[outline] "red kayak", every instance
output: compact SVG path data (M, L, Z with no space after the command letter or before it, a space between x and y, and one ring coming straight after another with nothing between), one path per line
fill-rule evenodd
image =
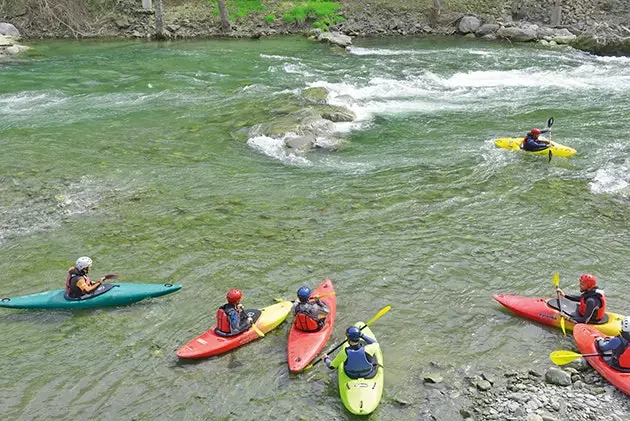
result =
M612 367L600 356L594 356L585 358L592 367L598 372L609 382L625 394L630 395L630 370L627 372L620 371ZM604 336L598 330L588 325L582 324L577 324L574 328L573 335L580 353L585 354L595 354L599 352L594 341L599 337Z
M331 280L324 280L311 294L311 296L321 296L321 301L327 305L330 311L327 317L323 328L315 332L305 332L297 329L293 323L289 334L287 350L289 368L292 373L297 373L304 369L320 352L328 341L333 329L336 313L336 298Z
M498 294L494 294L493 298L508 309L519 315L536 321L544 324L560 328L560 324L561 314L559 310L557 298L535 298L511 295ZM621 327L621 322L624 316L613 313L607 312L605 317L598 323L589 323L589 325L594 327L605 334L615 336L619 334ZM562 307L562 311L568 318L565 319L565 328L571 331L576 324L575 320L579 320L580 318L577 313L577 303L560 297L560 303Z
M191 358L204 358L224 353L261 337L260 333L256 332L255 328L250 328L242 333L234 336L226 337L218 335L215 331L214 325L212 328L185 344L176 352L179 358L193 359ZM292 302L288 301L283 301L276 304L257 310L245 310L249 316L253 318L258 331L264 334L275 328L285 320L292 308Z

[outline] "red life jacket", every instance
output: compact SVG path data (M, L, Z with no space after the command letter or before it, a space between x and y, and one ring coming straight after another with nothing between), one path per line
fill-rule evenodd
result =
M311 332L316 331L320 329L320 327L317 321L303 313L297 313L295 316L294 323L295 327L299 330L307 332Z
M224 333L229 334L231 333L231 327L229 319L226 312L224 310L221 306L216 313L216 329Z
M619 356L618 360L619 366L622 368L630 368L630 347L629 347L625 349L625 351Z
M601 320L605 316L606 310L606 300L603 294L603 291L596 289L592 293L586 294L582 294L580 299L579 306L579 314L585 317L590 316L585 314L586 310L586 299L591 297L596 296L601 300L601 304L600 308L596 310L594 314L591 318L591 320Z

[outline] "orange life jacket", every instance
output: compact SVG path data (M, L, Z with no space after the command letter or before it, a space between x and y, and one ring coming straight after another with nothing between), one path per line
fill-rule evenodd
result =
M297 329L303 331L307 332L311 332L319 330L320 326L318 322L312 318L303 313L297 313L295 316L294 324Z
M579 307L579 315L586 317L590 316L585 314L586 310L586 300L591 297L596 296L601 300L601 305L599 309L597 309L591 319L592 320L601 320L605 316L606 310L606 300L603 294L603 291L596 289L592 293L582 294L580 298Z

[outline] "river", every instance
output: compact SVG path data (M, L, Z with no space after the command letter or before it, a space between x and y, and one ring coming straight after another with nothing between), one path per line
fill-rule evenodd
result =
M0 296L14 296L63 287L67 268L82 254L93 257L95 276L115 272L126 282L178 282L184 286L179 293L126 307L78 312L0 311L2 370L0 378L0 418L8 420L90 419L105 420L351 419L337 395L335 375L321 365L308 374L289 375L285 351L289 323L233 353L194 364L178 363L175 350L214 323L214 314L230 287L243 289L246 307L267 306L277 297L293 298L298 287L332 279L338 293L337 326L330 345L342 340L345 326L370 319L384 305L393 309L371 327L384 349L386 392L373 420L419 419L427 410L447 420L458 409L456 396L429 399L422 375L440 367L447 382L462 370L547 366L550 351L573 348L571 338L504 312L491 296L497 292L537 296L553 296L552 274L558 270L566 292L576 292L580 273L597 274L612 312L630 314L628 280L630 196L630 58L601 58L570 49L488 43L465 39L397 38L358 41L346 52L297 37L259 40L180 41L167 43L46 41L33 44L33 52L0 66ZM298 156L278 148L273 138L248 139L247 128L273 117L273 98L309 87L327 87L331 102L350 106L359 119L336 127L343 146ZM576 157L547 159L495 148L494 137L520 136L554 116L553 140L578 149Z

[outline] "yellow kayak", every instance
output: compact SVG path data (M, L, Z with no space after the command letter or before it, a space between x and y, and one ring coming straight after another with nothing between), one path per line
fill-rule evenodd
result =
M558 157L570 157L576 154L576 150L572 148L555 142L551 142L550 147L539 151L532 152L523 150L520 146L524 138L518 138L504 137L495 139L495 145L500 148L523 151L531 154L548 156L551 150L552 155Z

